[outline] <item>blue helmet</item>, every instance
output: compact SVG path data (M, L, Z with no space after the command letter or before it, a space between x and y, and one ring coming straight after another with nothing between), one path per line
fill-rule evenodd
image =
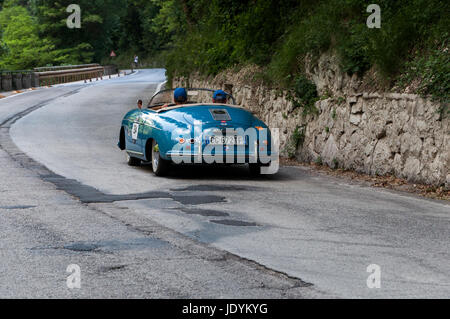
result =
M222 90L216 90L213 95L213 99L216 100L226 100L228 94Z
M177 102L183 102L187 101L187 93L186 89L182 88L178 88L174 90L174 100Z

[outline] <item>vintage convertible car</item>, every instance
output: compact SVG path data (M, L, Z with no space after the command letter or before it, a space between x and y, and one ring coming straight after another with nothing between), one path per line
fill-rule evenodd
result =
M152 163L153 172L158 176L163 176L168 172L171 163L180 164L184 163L197 164L248 164L252 174L261 174L261 167L270 166L272 155L272 140L270 131L266 125L249 111L236 105L233 97L227 93L227 100L225 104L217 104L212 102L213 90L205 89L187 89L188 100L182 105L173 104L173 90L164 90L157 93L152 97L146 109L136 109L127 113L122 122L118 147L126 151L128 164L132 166L140 165L142 161Z

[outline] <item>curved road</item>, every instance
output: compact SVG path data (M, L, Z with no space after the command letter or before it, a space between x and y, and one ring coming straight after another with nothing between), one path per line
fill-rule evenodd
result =
M15 152L4 147L13 158L23 152L31 163L40 163L49 171L39 176L43 183L53 182L61 190L72 195L91 209L103 211L131 226L133 219L145 220L185 236L178 240L191 240L205 249L230 252L238 259L255 261L255 277L269 274L288 275L284 280L299 280L303 296L312 297L326 296L359 298L422 297L450 298L450 205L444 202L428 200L404 194L348 184L340 180L315 174L306 169L295 167L283 167L277 175L251 179L244 168L237 168L182 166L174 167L168 178L156 178L148 166L135 168L126 166L124 154L116 147L119 126L123 115L135 105L138 98L142 98L145 104L161 82L165 81L164 70L141 70L136 74L117 79L88 84L73 84L42 90L0 101L0 113L13 103L22 100L40 107L19 119L12 125L9 132L13 142L20 150ZM381 288L369 289L367 266L377 264L381 271ZM102 229L106 237L115 240L115 233ZM229 287L229 296L240 297L238 292ZM258 291L250 296L263 297L267 295ZM192 295L206 296L200 289L196 295L195 288ZM97 215L93 213L89 218L95 220ZM214 291L209 296L218 296ZM302 297L294 294L289 297Z

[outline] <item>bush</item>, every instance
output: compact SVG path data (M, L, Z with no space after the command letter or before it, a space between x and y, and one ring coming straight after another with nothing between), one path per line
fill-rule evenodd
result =
M445 41L439 49L432 50L425 54L417 54L415 59L407 63L406 65L404 74L399 78L398 85L403 88L413 81L419 81L417 92L423 96L431 96L433 100L440 102L442 105L440 111L442 116L448 116L449 110L448 106L450 99L450 56L448 50L448 41Z
M290 139L289 143L287 145L287 149L288 157L292 159L293 158L295 158L295 155L297 151L298 147L303 145L305 138L305 127L301 127L297 126L293 132Z
M293 104L294 108L303 108L303 113L304 115L317 113L317 108L316 110L314 103L318 100L318 96L317 89L314 83L303 76L299 76L294 80L294 84L292 90L288 93L288 98Z

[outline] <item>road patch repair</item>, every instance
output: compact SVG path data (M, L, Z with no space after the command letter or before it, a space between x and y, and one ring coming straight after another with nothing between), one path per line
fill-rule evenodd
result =
M246 222L238 220L211 220L212 223L214 223L229 226L249 227L254 227L259 226L258 224L254 223Z
M186 208L182 208L178 210L180 210L184 213L188 214L189 215L197 215L205 217L226 217L230 216L229 213L224 212L215 210L199 209Z
M23 210L37 207L35 206L31 206L25 205L23 206L0 206L0 209L11 210Z
M11 117L2 123L0 123L0 129L3 133L0 139L0 148L4 149L8 154L23 166L33 170L45 181L50 182L60 189L79 199L83 203L110 203L120 201L163 198L172 199L183 204L196 205L208 203L224 202L225 198L221 196L209 195L188 196L184 195L178 195L173 192L148 192L136 194L116 195L105 194L90 186L84 185L77 181L72 179L68 179L49 170L48 168L29 157L16 146L9 135L9 130L12 125L21 118L34 111L47 105L52 99L37 104ZM81 89L77 89L64 94L58 97L66 97L78 93Z

